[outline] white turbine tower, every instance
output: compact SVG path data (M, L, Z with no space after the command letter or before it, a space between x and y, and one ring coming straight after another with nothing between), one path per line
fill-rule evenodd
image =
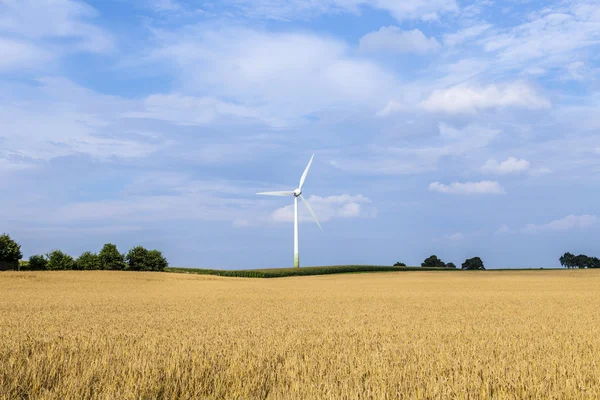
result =
M315 214L307 200L302 195L302 189L306 178L314 157L314 153L300 179L299 186L298 188L292 191L283 191L263 192L257 193L258 195L281 196L294 196L294 267L299 269L298 231L299 233L298 224L298 197L300 197L304 203L320 229L322 229L317 219Z

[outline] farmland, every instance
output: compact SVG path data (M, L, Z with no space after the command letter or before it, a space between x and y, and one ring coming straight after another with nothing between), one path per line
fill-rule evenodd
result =
M517 398L597 398L600 388L600 270L563 270L559 271L453 271L389 272L262 279L232 278L194 274L108 271L0 272L0 398L63 398L274 398Z

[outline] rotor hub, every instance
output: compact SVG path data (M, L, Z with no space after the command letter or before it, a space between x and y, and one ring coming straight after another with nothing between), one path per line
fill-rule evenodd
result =
M300 188L296 188L298 189L294 190L294 195L295 197L299 197L302 193L301 189Z

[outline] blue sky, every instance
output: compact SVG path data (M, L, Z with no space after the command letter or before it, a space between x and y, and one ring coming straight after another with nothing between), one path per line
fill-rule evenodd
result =
M600 3L594 0L551 1L359 0L251 0L193 1L163 0L0 0L0 228L21 242L25 257L59 248L76 256L86 250L98 251L109 240L125 251L136 244L161 249L172 265L211 268L247 268L291 266L293 241L291 199L255 196L256 191L293 189L313 151L316 155L304 190L324 228L322 233L301 205L300 250L302 265L407 263L415 266L432 253L460 265L467 257L480 256L488 267L558 267L558 257L566 251L599 255L600 89Z

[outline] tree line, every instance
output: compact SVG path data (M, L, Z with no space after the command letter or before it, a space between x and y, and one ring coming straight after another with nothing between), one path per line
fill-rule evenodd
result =
M168 262L159 250L149 250L141 246L132 247L125 255L119 252L116 245L108 243L97 253L87 251L83 253L76 259L60 250L54 250L44 255L32 255L27 262L22 262L21 246L7 234L2 234L0 238L0 270L118 270L141 271L164 271L168 266Z
M421 267L436 268L457 268L455 264L451 262L447 263L444 262L435 255L431 255L431 256L427 258L421 263ZM480 257L474 257L465 260L461 265L461 269L466 270L485 270L484 264ZM405 266L407 265L401 262L396 262L394 266Z
M579 269L587 268L600 268L600 259L596 257L590 257L586 255L581 254L579 255L575 255L569 252L562 255L559 259L561 265L567 268L581 268Z

